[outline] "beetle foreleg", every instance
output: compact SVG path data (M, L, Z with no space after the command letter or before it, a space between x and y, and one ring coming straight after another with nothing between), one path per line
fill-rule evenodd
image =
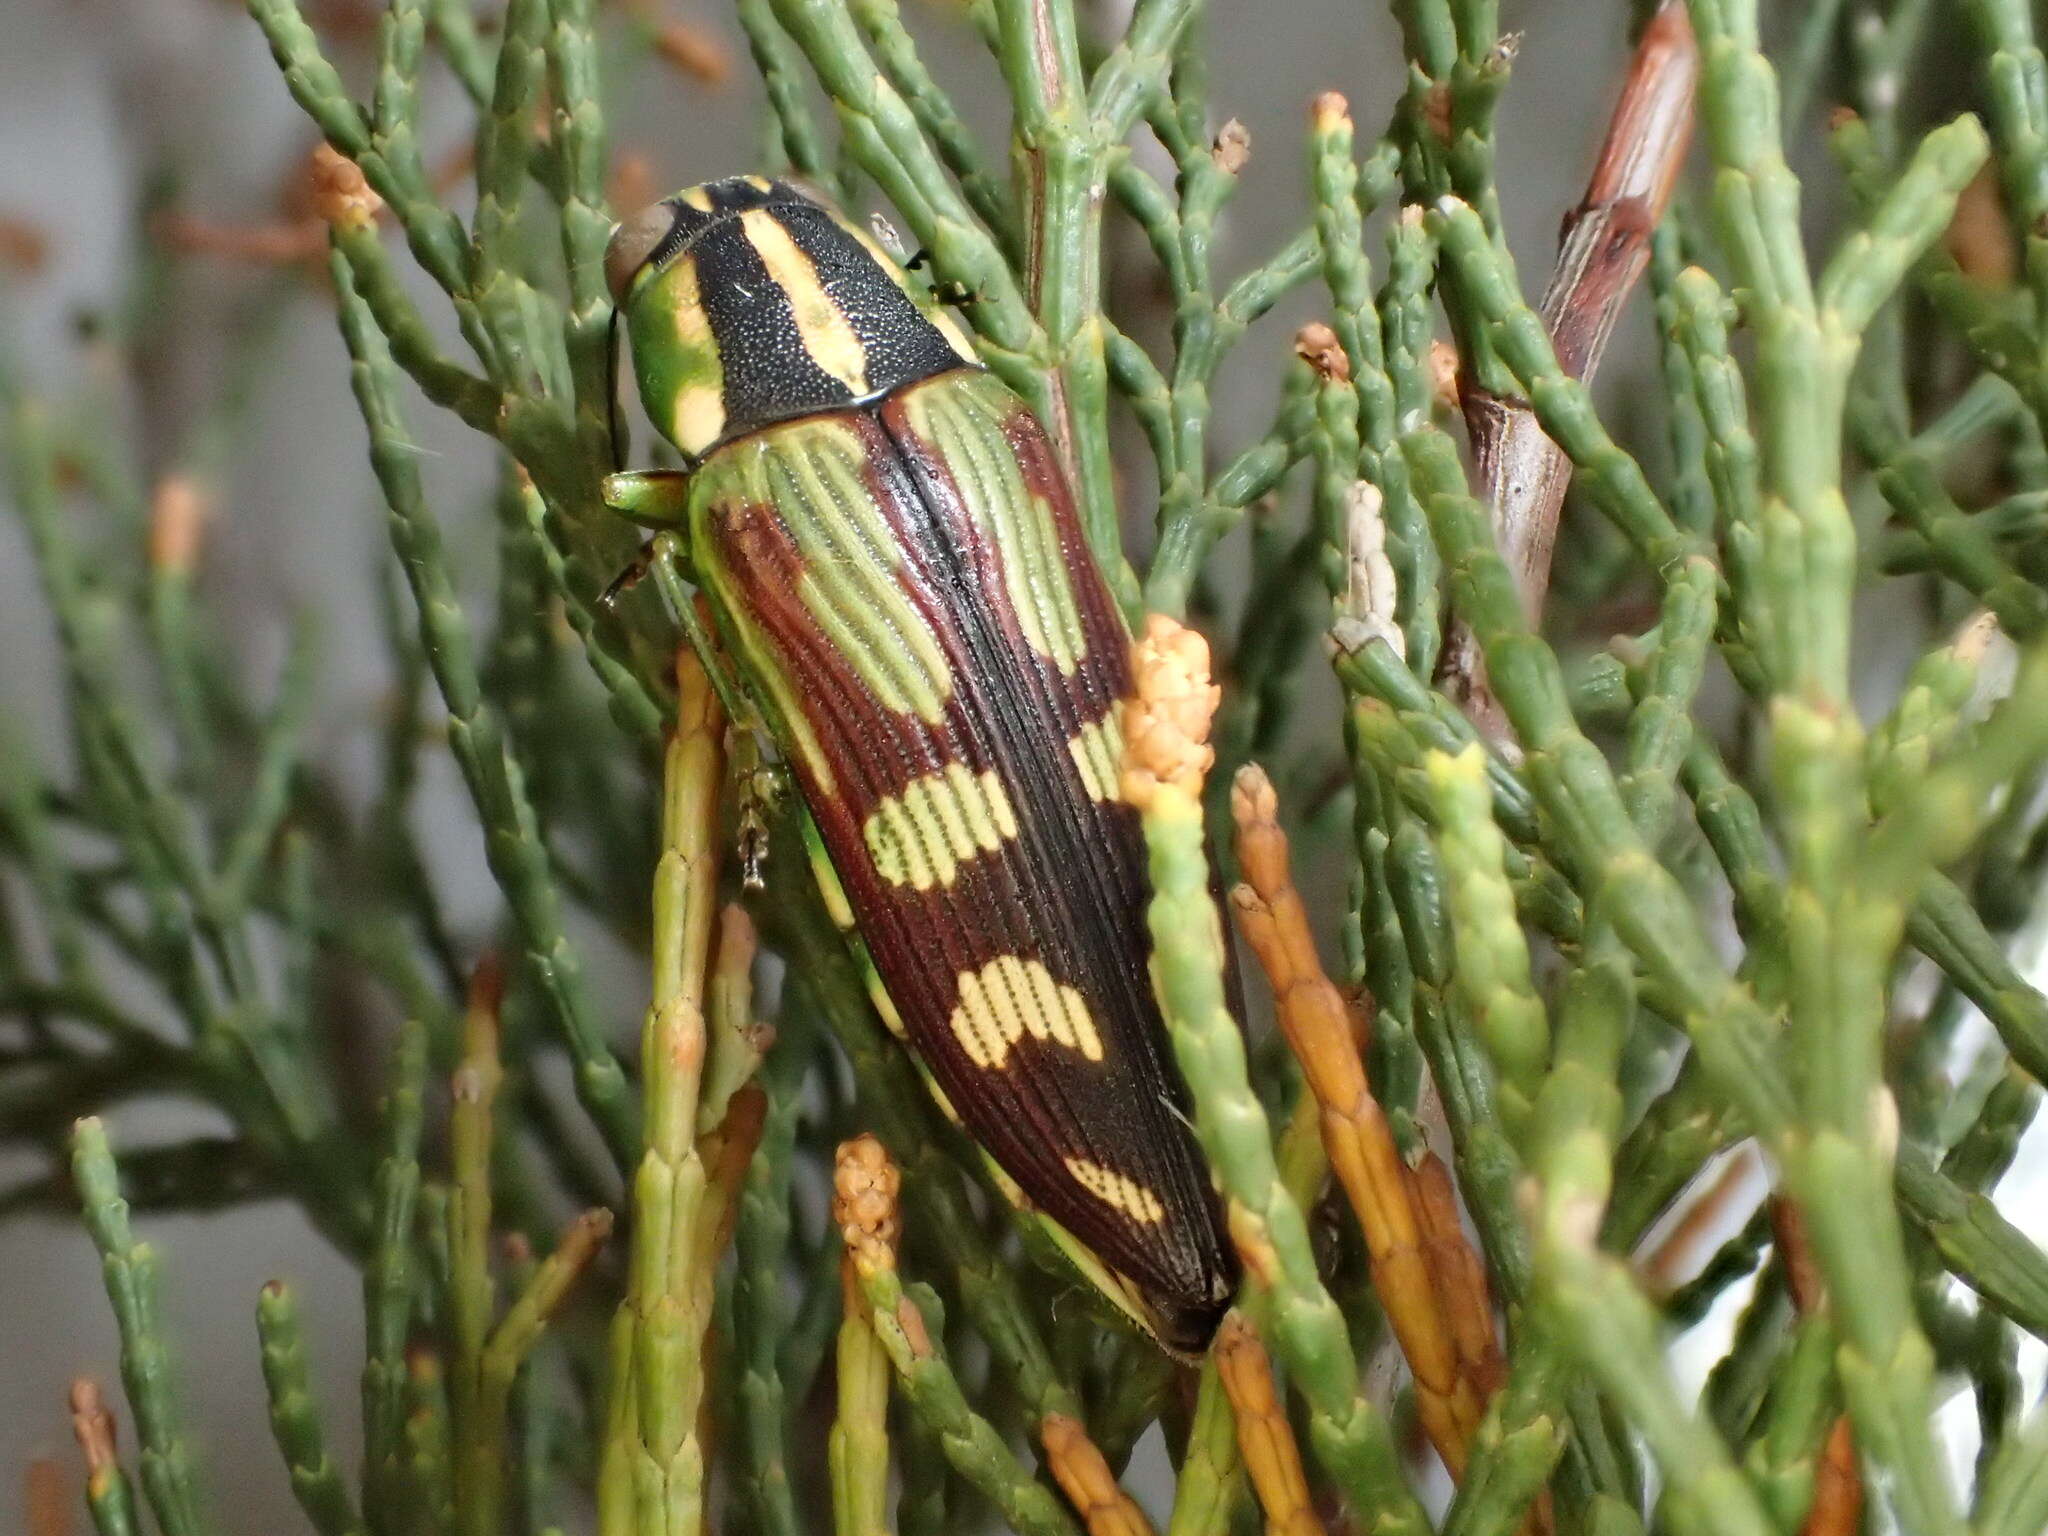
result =
M649 469L614 473L605 477L601 496L608 507L645 526L667 529L681 526L686 518L690 472L672 469Z
M707 626L698 596L689 585L691 578L682 537L673 531L656 534L643 548L639 559L644 571L652 574L671 614L684 631L706 669L730 721L738 728L755 731L765 729L758 710L732 671L728 658Z

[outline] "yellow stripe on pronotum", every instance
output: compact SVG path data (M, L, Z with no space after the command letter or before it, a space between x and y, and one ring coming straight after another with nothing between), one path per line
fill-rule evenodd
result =
M840 381L855 398L869 392L866 348L845 314L821 287L813 260L800 249L786 227L763 210L750 210L740 215L740 223L760 260L788 300L799 333L813 363Z

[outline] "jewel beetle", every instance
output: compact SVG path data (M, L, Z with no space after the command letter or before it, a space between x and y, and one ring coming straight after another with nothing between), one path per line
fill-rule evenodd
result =
M1204 1349L1235 1289L1236 1268L1149 980L1144 846L1135 814L1119 799L1119 704L1129 685L1129 635L1089 552L1054 448L1024 401L982 367L959 324L862 230L790 184L749 175L700 185L658 202L617 228L606 268L646 414L687 466L612 475L606 500L644 525L675 530L739 685L791 767L822 850L820 881L858 943L884 1020L908 1043L940 1098L1013 1189L1097 1261L1090 1275L1173 1352Z

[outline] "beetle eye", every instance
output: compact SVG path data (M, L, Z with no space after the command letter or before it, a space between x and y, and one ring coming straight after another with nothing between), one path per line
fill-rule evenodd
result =
M649 206L618 226L608 244L605 260L606 281L615 304L621 304L634 277L673 227L676 211L665 201Z

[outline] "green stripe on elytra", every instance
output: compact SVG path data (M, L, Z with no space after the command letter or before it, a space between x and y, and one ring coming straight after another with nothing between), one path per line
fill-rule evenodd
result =
M949 380L949 387L915 390L904 399L910 428L935 450L935 456L949 468L973 522L990 538L999 553L1006 593L1027 642L1064 676L1072 676L1088 646L1050 508L1042 497L1030 493L1003 428L1017 402L986 376Z
M820 628L885 707L938 724L951 691L950 671L933 633L904 597L896 573L902 565L898 538L879 508L862 468L865 457L856 434L836 422L815 422L777 434L772 450L759 456L768 503L777 509L806 563L798 593Z
M723 511L746 506L749 490L742 463L755 457L759 449L745 447L713 455L693 476L690 488L690 533L699 575L722 616L721 632L783 746L802 758L821 795L838 792L833 766L805 711L803 696L781 664L777 645L759 620L730 568L725 543L714 523Z
M908 1029L889 994L856 923L853 909L814 819L806 814L802 819L806 854L829 916L846 941L863 978L868 995L884 1025L897 1040L909 1043ZM951 1120L958 1125L959 1117L919 1060L919 1070Z
M754 617L746 602L733 596L733 580L722 559L716 541L702 536L701 529L696 538L699 572L724 615L721 630L742 671L751 684L777 738L801 756L821 794L836 794L837 786L831 763L805 712L800 694L780 665L772 638ZM707 499L716 489L706 485Z

